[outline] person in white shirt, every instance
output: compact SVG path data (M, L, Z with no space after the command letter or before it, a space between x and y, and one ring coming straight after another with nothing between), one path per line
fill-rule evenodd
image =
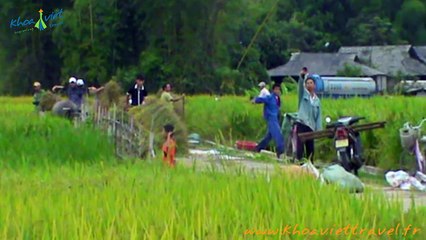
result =
M265 97L269 95L270 95L270 93L266 87L266 83L264 82L260 82L258 86L259 86L261 90L259 96L260 97Z

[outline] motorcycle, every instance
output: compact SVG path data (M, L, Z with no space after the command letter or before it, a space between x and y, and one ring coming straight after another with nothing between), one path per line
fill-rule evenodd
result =
M327 116L325 120L327 124L326 129L333 129L333 134L331 138L333 139L337 157L338 162L346 171L350 172L354 172L355 175L358 176L358 170L364 165L364 160L362 154L362 146L359 132L353 130L351 126L356 123L365 118L363 117L341 117L336 122L332 122L331 118Z

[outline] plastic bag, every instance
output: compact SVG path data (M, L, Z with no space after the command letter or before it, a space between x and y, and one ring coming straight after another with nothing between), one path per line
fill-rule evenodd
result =
M318 169L309 161L301 166L302 169L307 172L313 175L318 181L319 179L321 183L324 183L324 180Z
M395 172L394 171L390 171L385 174L386 181L393 187L395 188L399 188L403 190L411 190L412 187L414 187L418 190L422 191L426 191L426 186L422 185L422 183L421 182L426 180L426 176L423 174L419 172L416 173L416 177L412 177L407 173L404 171L400 170Z
M359 178L354 175L351 173L347 172L344 168L339 165L335 164L337 165L332 165L324 168L323 173L321 174L324 179L327 183L332 183L337 184L343 188L348 190L351 192L363 192L364 190L364 185Z
M200 135L196 133L193 133L189 135L188 138L188 143L191 144L197 145L200 144L201 140L201 139Z
M416 175L415 176L418 180L422 182L426 182L426 175L421 172L416 172Z
M401 170L396 172L390 171L385 174L386 181L393 187L398 187L405 182L408 182L409 178L409 174Z
M418 179L414 177L410 177L409 181L410 185L410 190L412 186L419 190L420 191L426 191L426 186L421 183Z
M316 169L314 165L310 162L308 162L304 164L300 167L303 169L312 174L318 179L320 177L320 173L318 169Z

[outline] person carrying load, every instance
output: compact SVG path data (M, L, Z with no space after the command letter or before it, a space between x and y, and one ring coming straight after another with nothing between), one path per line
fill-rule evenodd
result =
M264 117L267 122L267 132L265 136L257 146L255 151L259 152L267 147L268 143L273 139L274 139L276 145L277 151L277 158L280 159L280 155L284 152L284 140L280 130L280 128L277 116L278 116L279 108L277 102L277 98L281 93L279 85L273 85L273 92L269 95L265 97L257 97L251 101L258 104L263 102L264 106Z
M84 83L81 79L77 85L77 80L74 76L69 79L69 85L66 87L59 85L55 85L52 89L53 92L56 92L58 88L59 89L63 89L65 90L70 101L74 103L77 106L78 110L81 110L81 105L82 107L83 100L85 93L85 91L83 87Z
M184 93L181 97L175 98L171 95L171 88L172 90L171 84L168 83L162 86L162 93L160 99L165 102L167 103L171 103L176 102L181 100L185 97Z
M45 92L41 87L41 86L40 82L35 81L33 85L34 89L33 102L34 107L35 105L35 110L37 113L41 113L43 112L40 105L42 97L44 96Z

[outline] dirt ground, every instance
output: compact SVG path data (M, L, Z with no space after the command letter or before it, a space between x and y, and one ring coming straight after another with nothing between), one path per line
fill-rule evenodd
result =
M252 160L240 159L227 159L219 158L216 156L190 155L189 157L177 159L177 161L187 166L191 166L195 163L198 169L202 169L214 167L220 171L224 169L224 167L240 167L244 168L247 172L273 172L275 168L274 164L268 163L257 162ZM426 207L426 192L414 191L405 191L400 189L396 189L391 187L373 183L365 183L366 187L370 188L374 190L380 191L387 195L390 199L401 200L404 207L404 211L408 211L412 206L421 207ZM284 170L290 165L280 164L278 166Z
M408 211L411 207L415 206L416 207L426 207L426 192L422 192L414 190L412 191L405 191L400 189L396 189L391 187L371 186L370 186L378 191L382 191L387 195L388 195L390 199L400 200L403 202L404 210L404 211Z

